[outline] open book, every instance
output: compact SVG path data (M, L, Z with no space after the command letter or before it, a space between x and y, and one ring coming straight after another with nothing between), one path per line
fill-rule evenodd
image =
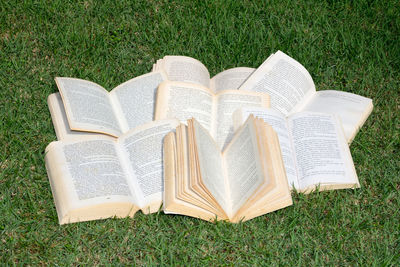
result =
M335 114L339 116L341 120L348 144L353 140L359 129L364 123L373 109L372 99L346 92L332 90L316 91L314 83L308 71L297 61L280 51L278 51L266 59L258 69L241 85L240 90L264 92L268 93L271 97L271 108L278 110L286 116L299 111L310 111Z
M164 200L163 209L165 213L180 214L208 220L226 220L233 222L245 221L272 211L286 207L292 204L292 200L282 160L277 136L273 129L261 120L250 117L247 121L235 134L233 139L222 153L218 146L205 128L193 118L187 122L188 126L181 124L176 129L176 133L168 134L164 142Z
M163 72L153 72L132 79L118 86L109 92L99 85L89 81L73 78L69 78L59 77L55 78L60 94L62 98L68 123L71 130L95 132L102 133L117 137L131 129L153 120L154 112L154 105L157 87L163 81L167 79ZM54 124L61 124L62 118L55 115L53 121L60 121Z
M151 122L138 127L122 135L117 139L106 135L82 136L79 140L74 139L52 142L46 147L45 163L55 203L60 224L114 217L122 217L133 216L136 211L140 209L145 213L157 212L162 203L163 181L162 147L165 135L178 126L179 122L175 120L163 120Z
M222 149L233 136L233 130L232 115L235 110L241 107L269 107L269 96L265 93L241 91L237 90L224 90L215 94L208 88L197 84L182 82L164 81L159 87L157 94L157 99L155 115L155 119L176 118L184 123L192 117L199 121L211 134Z
M335 115L326 113L306 112L299 112L286 117L278 111L272 109L252 108L243 108L236 111L233 116L234 124L235 128L240 128L248 116L255 116L262 119L271 126L276 131L278 136L289 185L298 191L308 193L319 187L319 190L324 190L350 188L355 188L360 186L348 145L345 138L340 122Z
M166 56L157 61L153 66L153 71L163 70L167 75L169 81L177 81L188 82L198 84L208 88L215 93L224 90L231 90L238 89L243 82L254 72L255 68L241 67L232 68L221 72L210 79L210 75L206 67L199 61L193 58L185 56Z

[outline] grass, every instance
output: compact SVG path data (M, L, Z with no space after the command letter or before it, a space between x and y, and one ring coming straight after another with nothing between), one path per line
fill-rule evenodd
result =
M399 265L400 239L400 163L399 159L400 143L400 68L400 4L396 1L262 1L136 1L2 1L0 5L0 259L4 264L55 265L85 264L188 265L375 265L384 266ZM271 53L279 49L300 61L311 73L318 90L329 89L343 90L372 98L376 107L350 147L362 189L314 193L309 195L293 194L294 206L237 225L222 223L213 224L189 217L159 214L145 215L138 213L134 219L110 219L59 226L43 159L46 145L56 139L46 102L47 95L57 91L54 76L69 76L92 80L109 89L133 77L149 72L153 63L164 55L177 54L197 58L209 68L211 75L234 66L257 67Z

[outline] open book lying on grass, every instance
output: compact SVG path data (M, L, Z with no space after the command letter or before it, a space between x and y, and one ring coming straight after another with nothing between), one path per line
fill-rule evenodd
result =
M156 91L160 83L166 79L165 73L159 72L153 72L132 79L118 86L109 92L99 85L89 81L73 78L59 77L55 78L60 94L62 98L68 123L71 130L103 133L117 137L133 128L153 120ZM59 121L58 124L62 123L62 117L54 116L53 121Z
M360 128L368 117L373 108L372 100L368 98L351 93L333 90L316 91L314 83L308 71L297 61L280 51L278 51L269 57L241 86L238 90L265 92L269 94L271 98L271 108L276 109L286 116L293 114L299 111L309 111L335 114L339 116L343 126L347 142L351 143Z
M214 94L209 88L192 83L182 82L164 81L159 87L157 94L157 99L155 115L155 119L176 118L184 123L189 119L193 117L207 129L215 139L218 144L222 149L233 136L233 130L232 115L235 110L241 107L269 107L269 95L265 93L234 90L224 90Z
M165 135L178 126L179 122L175 120L159 120L140 126L122 135L117 139L106 135L84 136L80 138L53 142L47 145L45 159L46 167L55 203L60 224L114 217L123 217L132 216L139 208L145 213L157 212L162 202L163 180L162 148Z
M176 133L168 134L164 142L164 212L191 216L207 220L226 220L233 222L245 221L250 219L288 206L292 204L292 200L283 164L277 136L274 130L260 119L250 117L246 122L235 134L233 139L222 153L219 147L205 128L194 119L187 121L188 126L181 124L176 129Z
M179 81L193 83L209 88L214 93L224 90L231 90L238 89L243 82L254 72L255 68L241 67L232 68L219 73L210 79L210 75L208 70L199 60L186 56L164 56L163 58L158 60L153 66L153 71L164 71L167 75L169 81Z
M233 116L235 128L239 129L250 114L262 119L271 126L276 131L278 136L288 180L290 186L301 192L310 192L318 187L320 191L324 190L350 188L355 188L360 186L348 145L345 138L340 122L335 115L325 113L305 112L298 112L286 117L278 111L272 109L254 108L243 108L236 111Z

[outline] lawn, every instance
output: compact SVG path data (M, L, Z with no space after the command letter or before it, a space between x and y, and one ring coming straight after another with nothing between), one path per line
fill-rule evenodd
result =
M190 265L366 265L392 266L400 264L400 125L400 3L396 1L248 1L14 1L0 0L0 261L6 264L53 265L87 264ZM47 144L56 139L46 101L48 95L57 91L54 76L68 76L91 80L109 89L131 78L149 72L154 62L166 55L187 55L198 59L206 65L212 75L230 67L241 66L257 67L272 53L279 49L298 60L310 71L318 90L331 89L347 91L372 98L374 103L373 112L351 145L351 151L361 185L361 189L318 192L307 195L293 193L294 205L240 224L218 223L214 224L190 217L166 215L162 213L147 215L137 213L133 219L109 219L59 226L44 162L44 151Z

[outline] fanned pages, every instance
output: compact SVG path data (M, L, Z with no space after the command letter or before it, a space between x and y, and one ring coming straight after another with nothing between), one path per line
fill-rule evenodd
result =
M248 77L252 74L255 69L246 67L237 67L225 70L219 73L210 79L210 75L206 67L199 60L185 56L166 56L157 61L153 66L152 71L157 71L162 70L167 74L168 80L192 83L206 87L215 93L224 90L234 90L239 88Z
M353 161L340 122L336 116L328 113L304 112L298 112L286 118L283 114L278 111L272 109L254 108L243 108L236 111L233 116L234 124L235 128L240 128L248 116L254 116L262 119L271 126L277 133L287 176L288 182L292 189L302 192L309 193L318 187L320 191L325 190L349 188L356 188L360 186L355 170Z
M269 107L269 96L265 93L240 91L236 90L225 90L214 94L209 88L191 83L166 81L159 86L157 94L157 99L155 115L155 119L176 118L182 122L186 122L187 119L194 118L208 130L221 148L225 147L233 135L232 113L238 108L243 107Z
M55 79L64 104L65 112L70 129L76 131L85 131L102 133L117 137L130 130L138 126L153 120L154 114L154 103L157 88L162 81L166 80L166 75L162 72L158 71L143 75L130 80L118 86L109 92L99 85L89 81L73 78L56 77ZM55 117L55 120L63 120L59 117Z
M183 124L177 127L176 133L171 133L165 138L164 147L164 203L163 208L165 213L179 214L186 215L210 221L217 220L227 220L234 223L247 220L291 205L292 201L284 168L277 136L273 129L261 120L250 117L238 131L222 153L219 147L205 128L194 119L188 120L188 127ZM181 183L186 185L181 187Z
M334 114L338 116L343 124L345 134L347 142L351 143L360 128L364 123L372 111L373 107L372 100L355 94L333 90L321 91L316 91L314 83L308 71L297 61L280 51L272 55L241 85L240 90L263 92L268 93L271 97L271 108L280 111L283 115L288 116L300 111L309 111Z
M45 161L60 224L114 217L121 217L132 216L139 208L145 213L155 212L160 208L162 200L163 182L162 146L165 135L176 128L179 122L175 120L160 120L143 125L130 131L116 139L105 135L83 136L79 139L69 139L50 143L46 149Z

